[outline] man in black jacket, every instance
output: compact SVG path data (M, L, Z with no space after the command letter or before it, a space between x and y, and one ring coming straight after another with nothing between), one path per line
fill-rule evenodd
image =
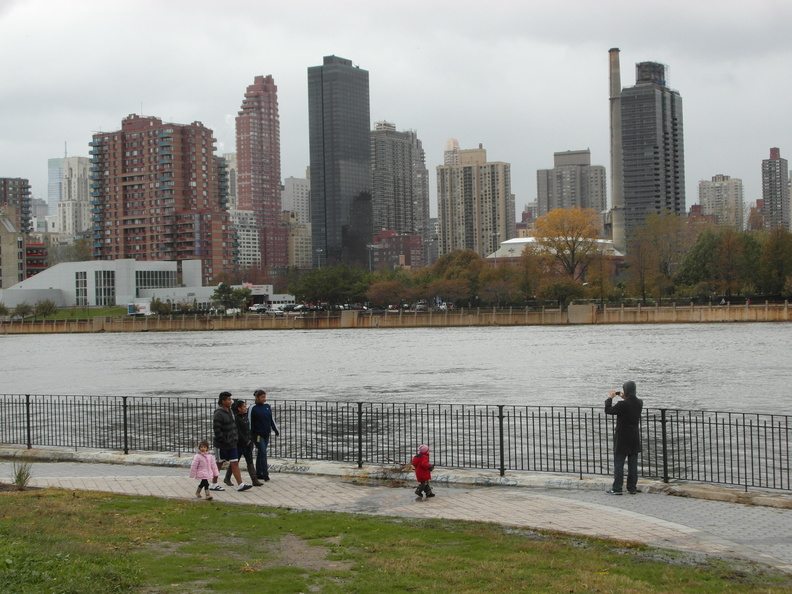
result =
M242 480L238 462L239 457L237 448L238 440L238 432L235 417L231 410L232 396L230 392L223 392L219 395L218 402L220 407L216 409L213 419L214 445L219 451L221 461L228 461L232 473L238 484L238 491L244 491L252 488L251 485L245 484Z
M623 392L611 391L605 403L605 413L617 416L614 434L614 480L611 489L606 492L612 495L622 495L622 491L624 479L624 462L628 463L627 489L630 494L641 492L637 489L638 467L637 458L641 450L640 421L643 403L636 395L636 384L632 381L628 381L623 384ZM613 400L614 396L620 396L622 400L613 406Z
M266 403L267 394L264 390L259 389L254 392L255 405L249 409L250 426L252 437L254 444L257 449L256 468L256 472L257 478L266 481L270 480L267 457L267 450L272 432L274 432L276 436L280 435L279 429L274 420L272 410L269 404Z

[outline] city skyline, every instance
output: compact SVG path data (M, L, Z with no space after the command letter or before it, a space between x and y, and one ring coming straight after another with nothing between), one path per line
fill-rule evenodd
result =
M382 119L417 132L427 154L433 216L437 209L435 167L441 164L445 140L457 137L463 150L485 144L492 159L511 163L517 211L536 198L536 170L547 168L549 154L590 148L592 162L608 165L608 47L621 47L622 70L628 73L637 62L656 61L670 66L669 86L682 92L685 102L686 193L690 204L696 201L698 183L720 173L744 180L746 204L761 198L761 164L771 146L789 152L788 133L771 114L783 113L786 81L776 75L790 59L792 44L782 25L792 9L766 0L747 7L737 2L670 3L665 11L650 13L659 36L647 36L644 24L649 10L619 0L595 4L574 1L558 7L506 6L490 14L465 9L465 1L451 11L441 3L407 3L399 14L369 3L350 0L341 12L317 2L296 6L274 6L244 1L232 6L175 1L166 4L141 2L134 9L86 0L65 5L49 0L32 0L0 4L0 62L7 79L0 94L0 176L29 178L34 197L46 197L47 159L64 155L64 142L70 156L86 156L93 132L113 130L123 117L136 112L171 122L199 121L216 132L218 154L235 150L234 118L239 107L239 93L254 76L272 74L278 84L282 134L282 175L302 177L309 161L306 69L331 54L348 57L371 74L371 127ZM90 60L67 59L70 54L91 56ZM412 18L412 7L420 8L421 19ZM146 44L138 39L144 29Z

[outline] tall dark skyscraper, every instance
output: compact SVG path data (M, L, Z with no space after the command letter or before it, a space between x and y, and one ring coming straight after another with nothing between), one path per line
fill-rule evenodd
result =
M636 86L623 89L616 96L619 74L618 49L611 49L611 82L612 154L612 174L616 177L621 166L621 180L613 180L613 225L614 247L623 251L634 238L637 231L652 212L685 215L685 194L682 103L680 94L666 85L666 66L653 62L636 63Z
M373 233L372 219L369 84L368 72L353 65L350 60L334 56L325 56L322 66L308 67L312 243L314 266L344 263L357 266L367 266L368 249Z
M762 203L761 210L764 222L765 229L773 229L777 228L790 229L790 203L789 170L787 159L780 158L780 148L770 148L770 158L762 161Z

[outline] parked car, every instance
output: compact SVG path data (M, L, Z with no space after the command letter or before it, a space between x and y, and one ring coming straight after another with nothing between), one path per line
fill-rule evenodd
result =
M267 309L265 313L268 315L277 316L284 316L285 314L283 310L281 309Z
M267 312L269 308L266 304L261 303L257 303L249 307L248 311L252 313L263 313Z
M425 303L417 303L415 306L415 311L428 311L428 305Z
M285 312L295 311L296 305L297 304L283 304L280 309Z

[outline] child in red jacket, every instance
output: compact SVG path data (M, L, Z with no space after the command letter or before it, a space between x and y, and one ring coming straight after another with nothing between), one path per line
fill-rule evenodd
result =
M429 481L431 480L431 472L434 468L434 465L430 464L429 457L429 447L423 444L419 446L417 455L413 457L412 464L415 470L416 478L420 483L414 492L420 497L425 493L427 498L436 496L432 491Z

